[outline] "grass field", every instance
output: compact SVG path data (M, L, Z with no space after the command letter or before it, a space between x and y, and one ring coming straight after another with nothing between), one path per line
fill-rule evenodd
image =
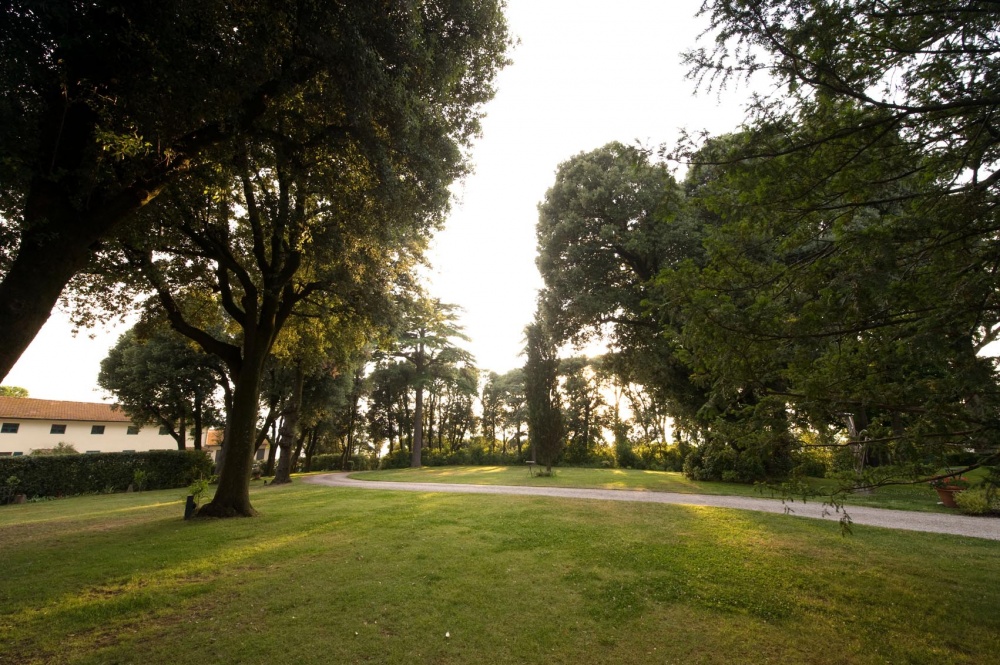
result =
M684 477L682 473L637 470L558 467L552 477L530 476L526 466L425 467L418 469L401 469L353 473L352 477L360 479L409 482L472 483L476 484L599 488L604 489L623 489L723 495L754 496L768 498L775 496L770 490L745 484L693 481ZM845 504L932 512L957 512L939 505L936 493L926 484L881 487L869 495L849 495ZM830 491L832 481L808 479L810 486L819 492ZM823 501L823 497L819 496L808 500Z
M183 522L180 491L92 496L0 508L0 663L727 663L984 663L1000 654L1000 542L856 526L854 536L842 537L835 524L784 516L710 508L528 497L395 493L297 484L253 490L261 518Z

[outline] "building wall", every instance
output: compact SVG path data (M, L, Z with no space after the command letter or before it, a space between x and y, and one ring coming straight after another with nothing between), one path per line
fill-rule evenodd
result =
M129 422L93 421L28 420L8 417L3 419L2 423L18 423L18 433L0 433L0 455L15 454L29 455L34 449L51 449L61 442L72 445L79 453L94 452L121 452L126 451L143 452L151 450L177 450L176 442L170 435L160 435L158 426L146 426L140 429L138 434L128 434ZM50 433L53 424L66 426L65 433L59 434ZM93 425L104 426L104 434L91 434Z

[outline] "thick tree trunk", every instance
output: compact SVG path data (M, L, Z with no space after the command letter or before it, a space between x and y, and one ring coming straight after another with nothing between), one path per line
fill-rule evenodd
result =
M282 426L278 438L278 446L280 453L274 478L270 485L291 483L292 447L295 442L302 400L305 376L303 371L299 365L295 371L293 391L282 415Z
M50 90L43 98L48 109L41 116L43 144L39 146L42 154L51 155L50 173L34 177L26 194L20 244L0 286L0 380L5 377L46 321L69 280L86 266L93 252L94 244L124 216L94 215L78 208L69 192L78 193L87 186L75 180L75 173L89 165L96 115L84 104L69 104L61 91ZM94 196L87 201L99 200Z
M46 322L67 282L85 266L89 258L89 248L52 247L53 243L37 241L32 236L37 234L27 234L15 260L0 286L0 347L0 379L6 376Z
M421 467L421 455L423 436L423 425L422 421L423 411L423 388L419 384L416 389L416 396L413 419L414 423L413 434L413 440L411 448L411 468L417 468Z
M219 467L219 483L213 500L198 511L198 516L219 517L256 516L249 499L249 485L257 432L256 424L259 411L259 392L263 358L248 358L235 380L232 411L229 420L229 432L224 460Z
M190 159L179 156L166 165L161 161L131 186L116 194L77 180L77 173L89 172L93 167L94 129L98 122L96 114L85 103L67 103L64 89L50 89L44 97L48 109L42 115L40 154L51 155L48 173L37 175L31 183L25 199L24 218L17 253L0 285L0 381L6 376L48 319L67 283L87 266L99 241L110 233L132 213L147 204L158 195L173 174L188 169ZM79 202L85 200L88 208L81 208Z

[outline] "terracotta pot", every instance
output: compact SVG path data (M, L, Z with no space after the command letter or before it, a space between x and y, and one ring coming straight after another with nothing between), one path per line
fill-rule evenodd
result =
M937 487L935 489L939 496L943 505L947 507L954 508L958 507L954 499L954 494L962 491L962 488L944 487Z

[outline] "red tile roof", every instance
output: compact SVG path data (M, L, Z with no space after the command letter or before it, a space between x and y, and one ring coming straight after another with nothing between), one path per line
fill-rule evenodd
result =
M132 422L123 411L115 409L110 404L47 400L28 398L0 397L0 418L10 419L62 421Z

